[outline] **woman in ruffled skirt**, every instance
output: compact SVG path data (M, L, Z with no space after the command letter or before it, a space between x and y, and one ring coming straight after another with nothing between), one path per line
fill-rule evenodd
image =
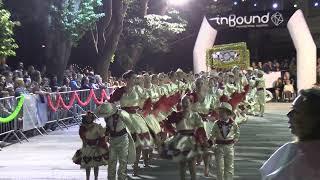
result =
M105 128L98 124L94 123L95 116L92 112L88 112L86 116L84 116L83 121L80 127L79 132L80 137L83 143L82 148L76 151L76 152L72 159L74 163L80 165L80 168L86 169L86 179L89 180L90 176L91 168L94 168L94 172L95 180L99 179L98 178L99 166L103 166L108 164L109 153L108 148L105 137Z
M178 112L173 112L164 123L165 123L165 129L171 133L175 135L167 140L163 145L163 148L161 153L161 157L173 160L179 162L180 168L180 176L181 180L184 180L186 175L186 169L188 166L192 180L196 179L195 159L198 155L202 153L201 146L206 145L207 139L202 120L200 116L196 113L192 111L191 106L190 97L184 96L182 99L182 111ZM171 125L175 124L176 129Z

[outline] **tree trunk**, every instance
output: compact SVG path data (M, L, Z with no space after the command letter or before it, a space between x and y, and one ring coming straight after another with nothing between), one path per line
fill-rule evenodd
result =
M50 76L57 75L59 81L63 80L64 70L66 69L69 59L71 52L72 46L72 42L65 37L63 32L59 31L52 31L48 34L47 38L46 49L46 61L47 71Z
M141 11L140 17L143 17L147 15L148 10L148 6L149 0L140 0L140 6L141 8L140 13Z
M116 50L119 40L121 34L123 29L123 21L128 7L127 0L115 0L113 1L112 2L112 15L109 26L104 30L103 34L103 38L99 37L99 42L104 41L104 44L99 46L98 52L97 54L97 58L95 62L95 67L98 73L102 76L103 80L107 80L108 76L108 72L111 60ZM104 28L106 27L101 26L100 28Z

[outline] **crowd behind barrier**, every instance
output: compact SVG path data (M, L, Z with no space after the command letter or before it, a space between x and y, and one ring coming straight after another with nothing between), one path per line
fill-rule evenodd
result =
M62 129L67 128L71 125L80 124L82 119L81 117L88 111L94 111L97 104L90 94L93 92L96 98L101 101L106 99L109 97L102 97L105 92L108 96L113 90L113 88L108 88L104 89L92 89L73 91L42 94L28 94L24 95L25 100L22 108L17 116L12 120L6 123L0 122L0 143L1 141L0 147L5 145L5 143L12 142L12 138L14 138L21 143L22 139L28 141L27 137L39 134L41 135L46 134L49 130L53 131L57 128ZM19 101L17 97L0 98L0 115L1 119L8 117L16 108ZM73 95L76 94L82 102L89 101L85 104L81 104L77 101L73 101L71 108L66 108L62 106L58 106L55 110L51 109L48 103L49 98L56 107L57 97L61 96L64 103L68 104Z

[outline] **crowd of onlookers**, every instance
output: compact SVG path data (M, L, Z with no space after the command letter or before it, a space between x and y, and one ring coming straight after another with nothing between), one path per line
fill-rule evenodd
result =
M297 80L297 67L296 60L294 57L290 59L285 59L277 60L277 59L263 63L261 61L257 62L252 62L251 66L253 69L257 69L262 70L267 74L271 72L281 72L281 77L278 78L273 84L273 88L267 89L269 90L273 93L274 97L274 101L280 102L287 101L292 101L294 98L297 92L297 88L296 84ZM317 82L314 86L320 86L320 58L318 58L317 61Z
M71 64L64 72L63 79L59 82L57 76L48 76L46 72L46 68L44 67L39 70L32 66L28 66L27 69L21 61L15 68L9 66L4 62L0 62L0 97L17 96L24 94L42 92L62 92L78 90L83 89L95 89L104 88L108 86L117 86L122 85L122 82L117 79L111 76L108 83L104 83L101 76L97 74L91 69L87 69L82 72L75 68Z
M274 97L274 101L278 102L287 101L291 101L293 100L296 93L296 71L297 73L296 59L294 58L289 59L285 59L269 61L264 63L260 62L252 62L251 66L253 69L257 69L262 70L267 74L271 72L281 72L281 77L278 78L273 84L273 88L267 89L269 90L273 93Z

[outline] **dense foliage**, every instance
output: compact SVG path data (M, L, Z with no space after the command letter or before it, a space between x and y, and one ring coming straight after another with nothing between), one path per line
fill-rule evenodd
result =
M10 12L4 9L3 10L2 3L0 0L0 57L16 56L15 49L19 47L18 46L15 41L13 37L14 34L13 29L17 24L18 26L18 22L14 22L10 20L10 16L11 16Z
M83 36L86 32L94 27L96 21L100 18L104 16L104 13L96 13L96 9L102 6L102 0L66 0L61 5L61 1L56 1L52 4L51 8L51 12L52 22L50 27L54 30L60 30L66 33L65 34L66 38L71 39L73 45L77 45L77 43Z
M131 68L141 59L143 54L152 53L158 53L160 52L165 53L170 51L170 43L178 38L178 35L185 31L188 22L181 18L178 11L172 9L168 11L165 15L161 15L144 13L140 3L136 0L132 0L128 9L126 18L124 22L124 27L120 46L118 48L117 57L121 62L124 68ZM133 50L139 50L139 55Z

